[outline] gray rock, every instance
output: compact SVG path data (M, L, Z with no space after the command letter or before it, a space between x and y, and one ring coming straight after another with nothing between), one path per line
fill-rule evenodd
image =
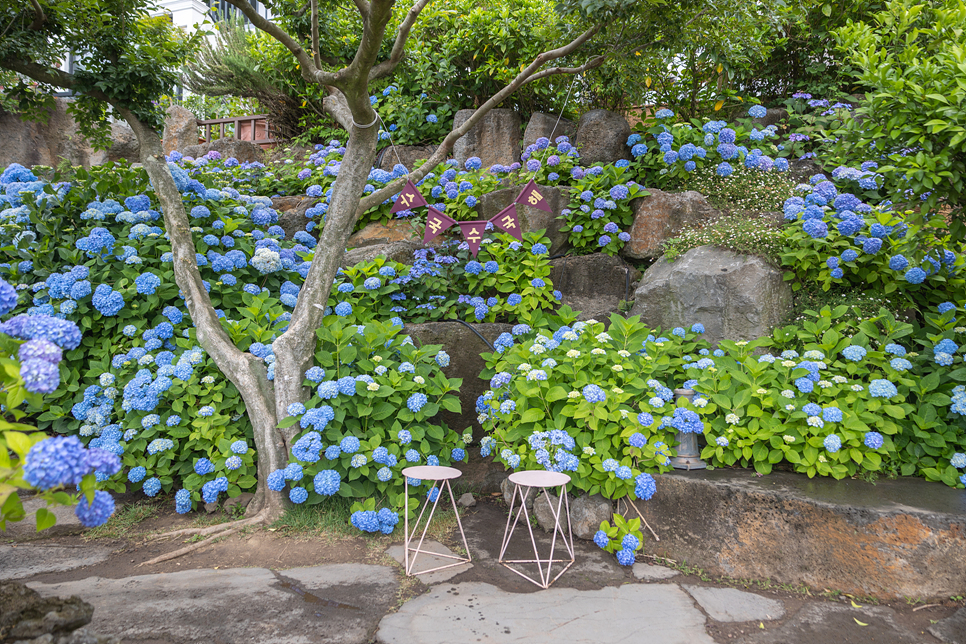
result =
M21 544L19 545L0 545L0 579L16 579L30 577L38 574L71 570L97 564L107 560L113 550L109 547L86 545Z
M415 170L417 161L429 159L438 147L434 145L415 146L399 145L386 147L381 153L376 167L391 172L394 166L401 163L410 171Z
M558 530L566 534L567 526L567 509L565 504L560 504L558 513L558 504L560 501L560 497L548 491L545 491L538 488L532 488L529 496L533 497L533 507L532 512L541 528L547 532L553 532L555 522L554 517L558 516ZM572 502L572 498L567 500Z
M736 340L752 340L771 333L772 328L782 322L792 305L791 289L783 280L782 271L758 257L736 254L730 251L702 245L689 251L672 264L662 259L650 267L644 275L635 294L635 303L629 314L639 316L645 324L666 329L678 326L688 326L700 322L705 326L705 337L714 344L724 338Z
M798 179L802 183L807 183L811 176L825 172L822 167L817 164L813 159L794 159L789 161L790 173Z
M477 503L476 499L472 493L465 493L457 500L457 504L462 507L474 507Z
M261 161L264 157L264 152L261 147L249 141L245 141L232 138L221 138L210 142L186 146L182 154L196 159L206 155L211 151L216 151L220 153L223 160L232 157L241 162L248 162Z
M478 332L491 344L502 333L511 331L513 325L496 323L472 324L468 327L458 322L431 322L427 323L406 325L405 332L410 335L418 346L430 344L441 345L453 359L443 371L448 378L462 378L459 394L462 410L459 414L447 411L441 411L437 418L450 427L462 432L466 427L472 427L478 441L482 436L475 408L477 398L489 388L489 381L480 379L479 375L486 366L481 354L492 350L474 331Z
M99 635L95 633L86 627L82 627L65 635L60 635L46 634L34 639L17 641L13 644L121 644L121 639L114 637Z
M576 124L569 120L558 116L539 112L532 114L527 124L523 137L522 146L524 150L530 145L535 144L538 138L545 137L554 142L559 136L568 136L572 142L576 136L577 129Z
M410 552L410 561L413 573L424 583L429 585L441 583L473 568L473 563L467 563L426 573L421 572L455 563L456 561L449 557L458 556L453 551L436 541L427 539L419 549L424 552L416 553ZM405 555L402 543L387 548L387 554L405 567ZM410 544L413 549L418 546L418 538ZM426 553L434 553L446 556L438 557Z
M205 503L204 506L205 512L208 514L212 514L218 511L219 505L216 501L211 503Z
M173 105L167 109L163 132L162 142L164 153L168 155L175 151L183 152L188 146L198 144L198 131L197 118L192 112L181 106Z
M548 212L519 203L517 207L518 220L523 232L534 232L543 230L546 237L550 240L549 251L551 255L559 254L569 249L568 233L562 232L561 227L567 222L559 215L569 202L569 189L546 186L539 186L540 191L552 210ZM512 203L524 186L515 186L491 192L482 196L478 207L481 219L489 220Z
M605 110L597 109L585 113L578 122L575 142L580 151L582 165L589 166L595 163L613 163L621 159L631 160L630 149L626 144L627 139L631 133L631 129L625 117L619 114Z
M551 260L552 269L551 278L555 288L562 292L562 303L581 313L577 319L585 320L591 318L602 320L608 319L612 313L618 312L621 300L633 298L633 284L641 274L619 258L600 253L595 253L590 255L561 257Z
M462 168L467 159L475 156L481 159L483 168L487 168L495 164L510 165L520 160L521 119L519 114L511 109L499 108L490 111L480 121L455 143L453 153ZM475 111L471 109L457 111L454 119L453 130L461 127Z
M229 509L238 506L242 508L246 508L254 498L255 495L251 493L243 493L238 496L229 498L224 503L224 508Z
M634 211L634 220L629 232L631 237L620 252L623 256L636 259L657 258L663 253L661 245L665 241L679 235L684 228L701 225L718 217L720 213L709 204L703 195L692 190L680 193L670 193L659 190L649 190L650 196L633 200L630 205Z
M368 641L380 618L395 600L397 584L393 567L358 564L336 564L274 572L260 568L249 569L191 570L113 579L95 577L57 584L30 583L41 595L80 594L95 608L90 628L94 631L130 641L205 642L232 642L253 641L277 644L300 644L308 641L347 644Z
M130 126L123 122L113 122L111 126L110 144L107 150L91 150L89 154L89 165L100 165L105 163L126 160L130 162L135 162L139 160L140 144Z
M49 507L44 499L38 496L29 496L22 499L25 514L25 518L18 522L8 522L4 535L16 538L30 538L37 535L36 522L36 513L38 509L44 508L53 513L56 519L56 524L43 532L43 536L54 536L66 534L73 534L81 532L85 529L76 516L73 505L57 505ZM2 568L0 568L0 577L2 577Z
M835 642L866 642L878 644L922 644L923 638L899 623L893 610L885 607L864 606L860 608L854 608L849 605L828 602L809 604L805 606L778 628L756 633L740 640L740 644L773 644ZM864 626L858 625L855 620L863 622Z
M452 585L444 584L404 604L400 610L383 618L374 639L381 644L447 644L467 642L531 642L535 644L562 642L569 644L598 644L603 641L626 642L660 642L664 644L714 644L705 631L705 618L681 589L671 584L630 584L588 591L557 587L544 591L528 593L507 592L489 584L472 582Z
M966 644L966 607L961 607L951 616L939 621L928 629L931 634L946 644Z
M12 163L19 163L27 167L38 165L56 166L65 160L76 166L89 167L102 163L123 159L138 161L138 142L131 129L123 122L112 123L108 149L104 151L95 151L87 140L81 135L77 124L67 110L73 99L55 98L52 107L47 109L41 120L28 120L17 114L0 111L0 140L3 144L0 148L0 168Z
M414 251L423 247L421 243L415 240L405 240L385 244L371 245L346 251L342 264L343 268L353 266L361 262L368 261L381 256L400 263L412 265L414 261Z
M789 115L786 109L782 108L767 108L765 117L759 118L755 118L751 119L753 126L762 129L771 125L781 125L781 123L789 118Z
M272 206L279 214L278 225L282 227L286 235L286 239L291 240L297 232L304 231L307 223L312 219L305 216L307 210L318 203L321 199L297 195L272 198ZM317 238L317 232L313 230L313 237Z
M75 596L65 599L52 596L43 597L36 591L18 582L12 581L0 582L0 641L12 641L20 639L36 638L45 634L66 634L91 622L94 607Z
M508 477L503 479L500 485L500 489L503 495L504 501L509 511L512 503L514 514L518 511L520 495L518 492L514 501L514 494L515 486ZM532 492L525 499L528 512L532 515L534 502L534 496Z
M636 579L643 581L657 581L672 578L680 574L678 571L664 566L641 563L634 563L632 571Z
M571 526L574 536L583 539L592 540L594 535L600 528L601 523L612 519L614 507L611 501L599 494L593 495L584 495L570 501L570 514Z
M687 585L683 588L690 594L713 620L721 622L736 622L774 620L784 617L785 611L782 602L751 593L731 588L720 588Z

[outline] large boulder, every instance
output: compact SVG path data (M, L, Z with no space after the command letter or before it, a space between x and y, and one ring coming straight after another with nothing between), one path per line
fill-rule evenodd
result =
M16 581L0 581L0 642L12 642L40 637L46 635L63 635L90 623L95 608L76 596L65 599L54 597L43 597L35 591Z
M367 225L361 230L355 233L348 239L347 248L358 248L377 245L383 245L401 241L414 240L422 234L413 229L413 226L408 219L394 219L387 222L373 222Z
M196 159L206 155L211 151L217 151L223 159L232 157L241 162L263 161L264 157L264 152L261 147L251 142L232 138L221 138L207 143L186 146L183 152L184 156L192 157Z
M553 115L537 112L532 114L524 133L522 144L523 149L535 143L538 138L544 137L553 142L560 136L568 136L572 142L575 138L577 131L576 125L572 121Z
M131 127L122 122L113 122L111 126L111 144L107 150L91 150L88 155L90 166L123 160L134 162L139 162L140 144Z
M694 191L670 193L659 190L649 190L651 196L636 199L631 202L631 206L634 211L634 218L630 233L631 238L620 251L623 256L635 259L655 258L662 254L662 244L665 240L678 236L684 228L701 225L718 217L720 213L709 204L703 195Z
M582 164L588 166L598 162L605 163L613 163L621 159L631 160L630 149L626 144L627 139L631 133L631 129L625 117L616 113L600 109L596 109L585 113L578 122L575 142L580 151Z
M291 240L298 231L305 231L305 226L310 220L305 214L307 210L318 203L321 199L300 195L272 197L272 206L279 214L278 225L283 228L287 239ZM312 236L317 238L317 234Z
M781 323L791 309L792 295L790 287L783 279L783 272L758 256L740 255L728 250L707 246L702 246L690 250L673 263L661 259L646 271L636 291L631 315L639 315L645 324L666 329L679 326L688 327L697 322L704 325L706 338L714 344L723 339L752 340L771 333L772 329Z
M585 494L570 501L570 516L571 526L574 536L583 539L592 540L603 521L611 522L614 510L613 503L600 494L592 495Z
M377 166L381 169L391 172L394 166L400 163L410 171L414 170L416 161L429 159L435 151L437 146L433 145L414 146L402 145L386 147L381 153Z
M573 310L581 312L577 319L585 320L592 318L606 321L611 314L619 311L620 302L631 298L630 284L636 280L639 273L618 258L601 253L595 253L590 255L561 257L551 260L552 270L551 279L556 289L562 292L562 303L570 306Z
M86 168L110 161L126 160L138 161L139 146L133 131L123 122L112 123L109 149L102 151L95 151L87 140L80 134L78 125L68 110L70 99L55 98L52 107L46 111L45 120L31 120L23 118L18 114L0 111L0 167L5 167L13 162L29 167L37 165L57 166L63 161Z
M786 109L782 108L767 108L765 116L760 118L752 118L751 121L754 126L760 129L773 125L780 126L783 121L787 121L789 115Z
M163 149L166 156L174 151L183 152L189 146L198 144L198 128L196 116L190 111L183 107L176 105L172 105L167 110L163 132Z
M485 369L485 362L482 357L482 353L491 351L491 347L479 337L477 332L491 344L502 333L511 331L512 325L508 324L490 323L465 325L451 321L405 325L404 332L412 337L415 343L419 346L430 344L439 345L451 356L450 366L442 368L447 377L463 379L459 394L462 409L460 414L441 410L440 419L450 427L460 432L471 425L477 440L481 437L481 428L477 420L476 401L489 387L489 381L480 379L479 374Z
M381 256L389 260L410 265L414 264L414 251L423 247L420 241L410 239L382 244L366 246L349 250L345 253L341 264L343 268L351 267L361 262L370 261Z
M468 158L479 157L482 161L482 167L487 168L495 164L510 165L520 160L521 122L520 114L510 109L498 108L490 111L472 128L456 142L453 153L462 168ZM476 111L471 109L456 112L453 126L454 130L462 126Z
M540 192L548 202L552 211L548 212L519 203L517 209L519 223L523 232L531 232L543 230L551 242L549 250L552 256L561 253L569 249L568 233L560 231L566 221L559 214L566 207L570 200L569 189L564 187L539 186ZM522 185L495 191L482 196L480 202L481 219L489 220L512 203L520 193Z

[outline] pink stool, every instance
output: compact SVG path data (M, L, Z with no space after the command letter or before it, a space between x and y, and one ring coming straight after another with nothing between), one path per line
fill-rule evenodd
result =
M542 588L547 590L575 561L573 539L569 515L569 503L566 492L566 485L572 480L568 474L538 470L514 472L508 479L515 485L500 555L499 562L509 569ZM555 523L549 556L546 560L540 557L526 505L526 500L532 488L541 488L546 497ZM504 557L512 535L522 515L528 528L535 559L506 560ZM534 579L508 564L533 564L537 565L540 581ZM553 559L558 534L560 532L570 559ZM556 511L549 497L548 488L559 487ZM566 563L563 569L551 579L551 568L553 563ZM562 509L567 514L567 533L563 535L560 523ZM513 511L518 495L520 500L520 506L514 520Z
M458 566L471 561L470 553L449 481L462 475L458 469L442 466L413 466L401 471L405 478L404 545L405 571L407 575L423 574L451 567ZM427 531L439 500L442 496L444 489L448 491L467 555L466 557L437 553L421 549ZM432 481L442 481L416 548L411 548L411 543L418 529L430 500L428 495L411 533L409 527L409 507L408 482L409 478ZM420 553L442 558L455 559L457 562L414 573L415 560ZM410 552L414 553L410 560Z

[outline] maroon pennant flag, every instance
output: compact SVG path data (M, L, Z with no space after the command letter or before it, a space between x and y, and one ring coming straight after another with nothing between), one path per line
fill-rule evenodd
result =
M489 221L513 236L518 240L522 242L522 234L517 216L516 203L511 203L508 207L504 209L492 218Z
M481 244L487 221L470 221L468 222L458 222L461 231L469 246L470 251L474 258L476 257Z
M457 223L456 221L431 206L428 206L426 225L423 241L426 245L433 239L451 226Z
M515 203L522 203L535 208L549 212L553 211L550 206L538 189L537 184L531 179L515 200Z
M402 210L409 210L416 207L426 206L427 202L417 188L411 181L407 181L405 186L394 203L391 209L391 213L395 213Z

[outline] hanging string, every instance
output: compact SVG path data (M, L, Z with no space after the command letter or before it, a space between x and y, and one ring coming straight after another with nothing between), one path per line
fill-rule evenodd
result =
M573 89L580 75L575 75L567 96L565 100L565 103L551 132L551 136L555 133L557 125L558 125L567 106Z

